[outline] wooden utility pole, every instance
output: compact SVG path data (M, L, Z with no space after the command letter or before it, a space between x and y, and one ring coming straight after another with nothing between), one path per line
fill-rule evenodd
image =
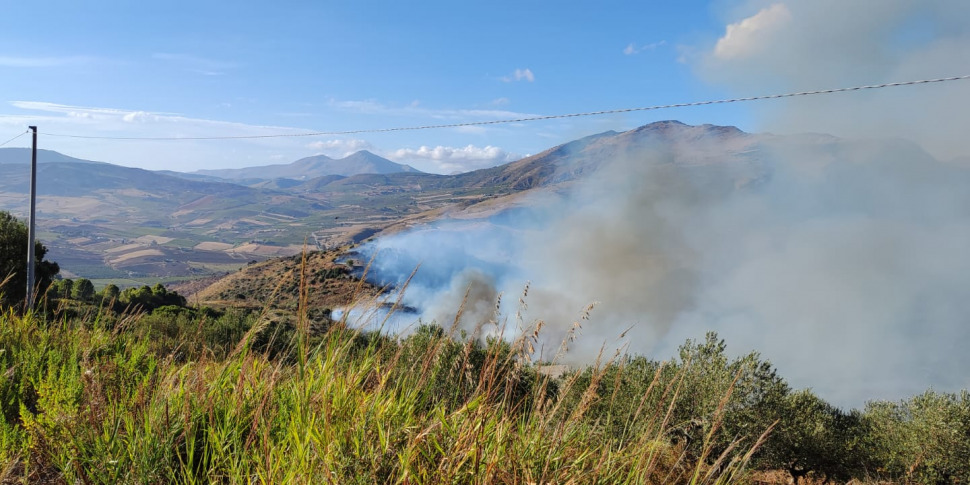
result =
M32 310L34 303L35 279L35 217L36 195L37 139L37 126L28 126L32 133L31 175L30 180L30 198L28 230L27 282L26 303L25 311Z

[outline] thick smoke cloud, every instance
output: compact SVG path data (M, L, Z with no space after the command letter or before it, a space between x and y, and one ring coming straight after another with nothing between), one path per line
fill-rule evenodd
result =
M719 38L707 46L694 46L685 57L706 81L731 89L736 95L755 95L770 92L786 92L964 75L970 72L970 2L943 0L858 2L837 0L751 0L726 3L724 19L726 27ZM967 156L969 151L963 132L970 119L970 113L960 107L970 102L970 80L941 85L913 86L858 93L792 99L750 106L760 116L759 131L796 133L819 132L849 137L893 136L913 140L941 159Z
M693 314L691 323L677 328L706 328L713 317L724 321L724 335L763 351L780 345L792 351L779 361L795 382L827 391L832 398L858 405L860 398L897 397L918 392L930 385L951 389L967 388L968 363L953 342L965 341L968 256L959 247L967 242L966 190L942 173L958 167L941 167L900 146L900 151L880 154L877 163L871 153L846 153L844 163L825 170L830 173L824 183L808 184L809 173L791 172L788 181L777 177L770 186L787 190L809 186L807 193L797 192L799 202L775 213L793 222L772 237L784 241L785 251L757 255L756 260L742 255L733 275L704 291L710 315ZM750 0L724 3L726 29L717 41L688 57L702 77L742 95L817 89L970 74L970 6L967 2L890 0L877 2L846 2L835 0ZM820 97L794 98L750 107L760 116L759 129L775 132L821 132L856 138L898 138L916 141L936 157L967 167L970 143L963 131L970 123L970 112L958 108L970 102L970 86L964 81ZM815 201L818 215L811 225L797 224L809 201ZM814 151L788 150L787 157L813 162L811 157L825 157ZM799 274L798 292L784 282ZM724 209L723 218L738 212ZM954 180L967 181L961 172ZM758 231L771 234L766 225Z
M970 178L966 170L937 162L907 143L838 142L809 146L800 143L773 150L769 179L752 191L741 191L696 215L695 221L684 226L690 244L702 255L703 283L695 308L683 314L666 340L667 349L710 328L718 331L732 345L761 351L797 386L813 387L835 403L859 406L864 399L893 399L920 392L931 386L952 391L969 386L970 357L959 348L970 336L970 256L965 249L970 242Z
M399 284L421 263L404 300L422 311L421 319L450 326L467 291L468 299L460 326L469 331L482 321L495 321L497 295L503 294L501 312L514 334L519 311L525 321L544 319L543 357L549 358L588 304L598 301L565 361L590 363L602 345L667 359L685 338L700 338L708 329L719 332L737 354L758 349L797 387L812 387L836 404L858 406L870 398L895 398L925 390L930 385L946 390L966 387L970 358L958 348L970 335L970 185L968 170L937 161L914 144L900 141L848 141L821 135L782 137L670 124L622 134L611 139L614 156L585 181L522 200L514 207L492 213L463 212L436 224L379 239L363 251L377 251L373 269L379 280ZM517 300L528 281L531 285L523 312Z
M514 321L523 287L531 280L523 319L546 321L543 357L550 357L590 302L598 302L567 360L591 362L601 345L666 359L685 338L699 338L708 330L718 331L734 352L761 351L795 387L810 387L840 406L861 406L866 399L896 399L928 389L955 390L970 387L970 354L960 348L970 337L970 143L964 132L970 124L970 80L949 83L782 100L750 106L759 116L759 131L778 133L829 133L837 135L747 135L731 131L666 124L608 137L609 147L595 153L599 171L577 183L536 194L507 210L458 213L434 225L379 239L364 251L377 251L376 274L387 281L402 281L418 263L423 263L406 296L425 319L450 324L467 290L471 301L461 323L465 329L495 318L495 296L503 294L501 313ZM743 96L970 74L970 3L939 0L859 2L833 0L755 1L725 3L725 29L717 39L684 55L703 78Z

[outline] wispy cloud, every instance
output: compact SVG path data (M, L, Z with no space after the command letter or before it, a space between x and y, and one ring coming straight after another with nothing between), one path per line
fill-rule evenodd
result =
M157 115L143 111L134 111L136 112L131 112L123 116L122 120L128 123L141 123L158 121L161 119L159 115Z
M635 43L629 43L623 50L624 55L633 55L638 54L645 51L651 51L663 46L668 43L664 40L643 45L639 45Z
M332 99L328 102L330 106L342 110L365 114L387 113L393 111L400 111L403 109L392 109L375 100L338 100Z
M66 114L70 117L76 117L92 119L108 117L118 117L122 119L138 113L149 114L143 111L98 107L85 107L47 102L29 101L11 101L10 105L25 110L49 112ZM158 116L163 116L176 117L177 113L157 112L152 114Z
M148 140L132 143L121 141L94 142L90 140L51 136L47 134L65 134L81 136L92 136L169 138L243 136L260 136L274 134L297 134L311 131L303 128L252 125L243 123L187 117L179 114L144 110L78 106L38 101L13 101L7 105L21 112L0 115L0 127L21 127L30 124L39 126L45 148L57 150L84 158L149 168L163 168L175 170L190 170L246 164L253 165L265 163L270 153L290 153L293 160L306 154L305 139L289 138L245 139L215 142L196 141L160 142Z
M29 68L42 68L57 67L88 64L94 62L96 58L88 56L43 57L30 57L0 56L0 67Z
M507 76L502 77L501 80L505 82L523 81L531 82L535 82L535 77L531 69L525 68L527 69L517 69L511 74Z
M240 63L212 59L181 53L156 53L151 56L154 59L182 65L187 70L201 74L214 76L219 75L224 75L226 71L240 67Z
M390 106L373 99L363 100L340 100L332 99L328 101L329 106L343 111L361 114L431 118L440 120L465 121L496 119L512 119L539 116L535 114L496 109L436 109L421 106L415 103L411 103L405 106ZM501 99L491 104L502 105Z

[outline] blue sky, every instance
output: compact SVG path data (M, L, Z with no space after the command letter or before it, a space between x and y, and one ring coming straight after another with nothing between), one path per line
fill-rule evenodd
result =
M38 124L42 133L106 136L230 136L368 129L487 120L644 106L803 89L813 89L970 73L966 48L968 10L954 2L889 0L857 7L832 0L805 1L557 2L521 1L479 2L79 2L7 3L0 27L0 142L20 132L26 124ZM734 125L750 131L823 131L866 136L868 123L831 122L838 110L868 111L884 134L886 114L872 109L923 91L891 95L865 95L822 102L732 105L481 127L373 134L198 142L165 142L86 140L41 136L41 146L80 157L154 169L190 170L285 163L319 152L338 157L362 148L427 171L449 173L503 163L579 137L611 129L623 130L661 119ZM913 137L947 157L969 153L940 133ZM965 96L970 84L933 90ZM933 116L953 103L933 97ZM909 122L896 124L889 134L910 133ZM909 118L922 111L900 107ZM7 146L25 146L26 136Z

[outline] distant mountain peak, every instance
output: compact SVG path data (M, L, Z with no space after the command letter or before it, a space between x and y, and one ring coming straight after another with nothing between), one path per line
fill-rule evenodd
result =
M361 150L345 157L337 159L322 154L305 157L288 164L259 166L236 169L200 170L194 173L219 177L229 180L262 181L269 181L281 178L300 180L310 180L320 177L335 175L346 177L361 174L387 174L405 172L420 172L412 167L396 163L366 150Z
M710 137L715 137L719 138L743 136L749 135L735 126L726 126L709 124L697 125L689 125L676 120L665 120L647 124L621 134L619 136L632 137L652 136L696 139Z
M671 126L690 126L678 120L661 120L645 125L640 128L648 127Z
M680 129L691 126L676 120L663 120L654 122L641 126L629 131L636 132L660 132L673 129Z

